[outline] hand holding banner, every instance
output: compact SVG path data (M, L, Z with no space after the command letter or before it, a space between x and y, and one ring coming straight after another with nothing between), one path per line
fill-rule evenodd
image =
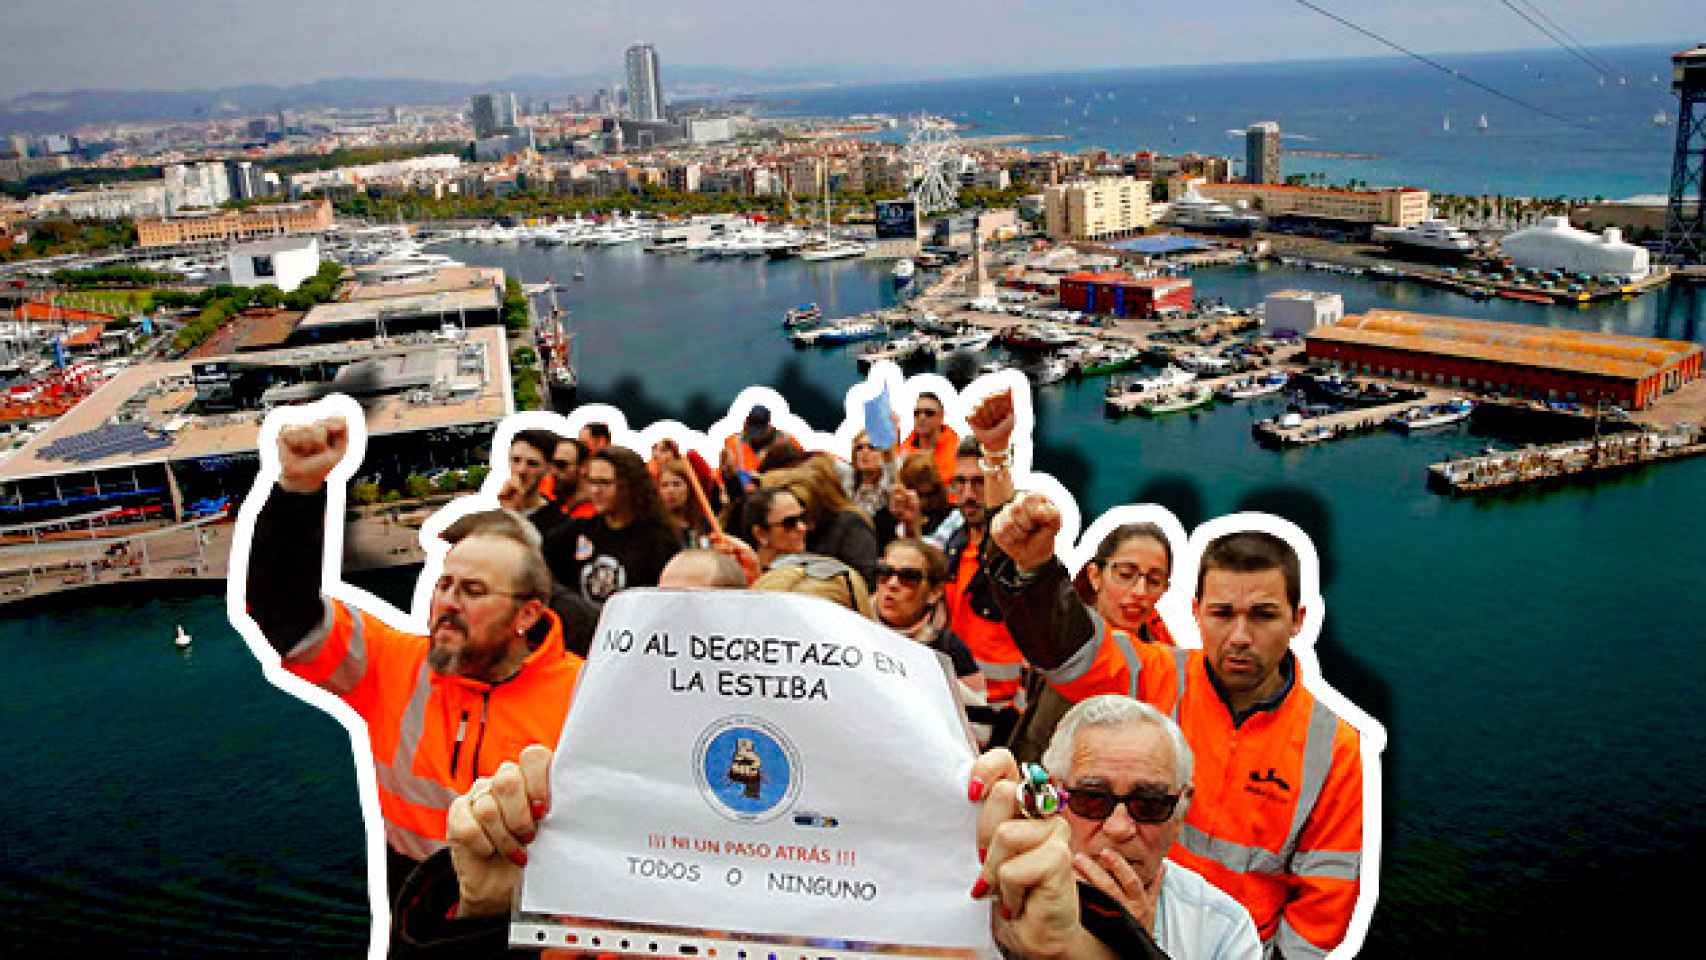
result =
M657 937L702 945L832 948L837 956L976 956L989 948L989 907L967 897L968 879L978 876L974 807L966 802L965 787L974 756L949 678L934 652L841 608L810 597L725 591L630 590L614 596L605 609L553 763L551 812L532 846L511 943L534 946L573 943L611 952L629 941L642 954Z

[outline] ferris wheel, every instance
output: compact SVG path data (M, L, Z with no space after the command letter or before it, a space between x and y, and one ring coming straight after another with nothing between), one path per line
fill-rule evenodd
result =
M953 124L948 120L921 113L912 119L910 132L904 154L912 182L911 195L921 216L955 208L958 188L958 163L961 153Z

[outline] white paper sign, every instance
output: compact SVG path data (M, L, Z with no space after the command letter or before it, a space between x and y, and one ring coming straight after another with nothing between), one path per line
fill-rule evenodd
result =
M585 931L602 928L599 951L676 952L675 945L715 943L808 947L812 955L982 956L989 947L989 907L967 896L980 870L975 848L975 812L965 793L974 757L951 685L935 652L824 600L795 595L741 591L628 590L606 605L555 756L551 811L531 846L512 943L595 948ZM634 938L608 935L611 930L641 931Z

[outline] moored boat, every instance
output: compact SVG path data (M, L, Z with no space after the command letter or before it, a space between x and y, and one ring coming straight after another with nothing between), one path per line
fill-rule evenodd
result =
M1212 403L1215 395L1205 386L1198 384L1176 391L1167 393L1137 404L1137 410L1145 416L1155 416L1203 407Z

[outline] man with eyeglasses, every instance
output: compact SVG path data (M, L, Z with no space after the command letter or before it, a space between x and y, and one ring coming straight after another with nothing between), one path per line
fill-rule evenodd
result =
M1227 534L1208 543L1199 565L1193 609L1202 637L1201 651L1146 643L1122 646L1107 641L1072 590L1070 578L1053 553L1060 512L1045 496L1031 492L1011 503L993 523L991 537L1001 552L990 559L990 581L1018 646L1058 691L1074 701L1105 692L1131 695L1173 715L1199 759L1198 794L1172 856L1235 898L1249 911L1268 950L1284 957L1321 957L1343 941L1359 894L1362 839L1362 762L1359 733L1304 688L1290 644L1305 622L1297 553L1280 538L1257 530Z
M1180 835L1192 800L1193 753L1178 725L1153 707L1126 697L1105 695L1078 702L1062 718L1043 757L1044 766L1064 789L1064 812L1076 877L1114 898L1140 922L1169 957L1226 960L1260 960L1263 947L1247 910L1192 869L1167 858Z
M342 698L367 722L389 854L387 869L394 893L413 865L445 846L446 814L452 800L532 743L553 743L559 735L582 661L565 650L561 621L547 606L552 586L536 530L512 512L490 511L463 516L444 531L450 545L430 598L427 636L403 632L349 604L319 595L327 506L325 480L347 449L348 427L340 418L282 430L278 437L279 480L258 515L252 537L245 598L250 615L291 672Z
M900 459L917 452L931 455L943 484L950 484L954 476L960 439L955 431L945 423L944 406L935 393L921 392L914 406L914 428L902 442L899 451Z

